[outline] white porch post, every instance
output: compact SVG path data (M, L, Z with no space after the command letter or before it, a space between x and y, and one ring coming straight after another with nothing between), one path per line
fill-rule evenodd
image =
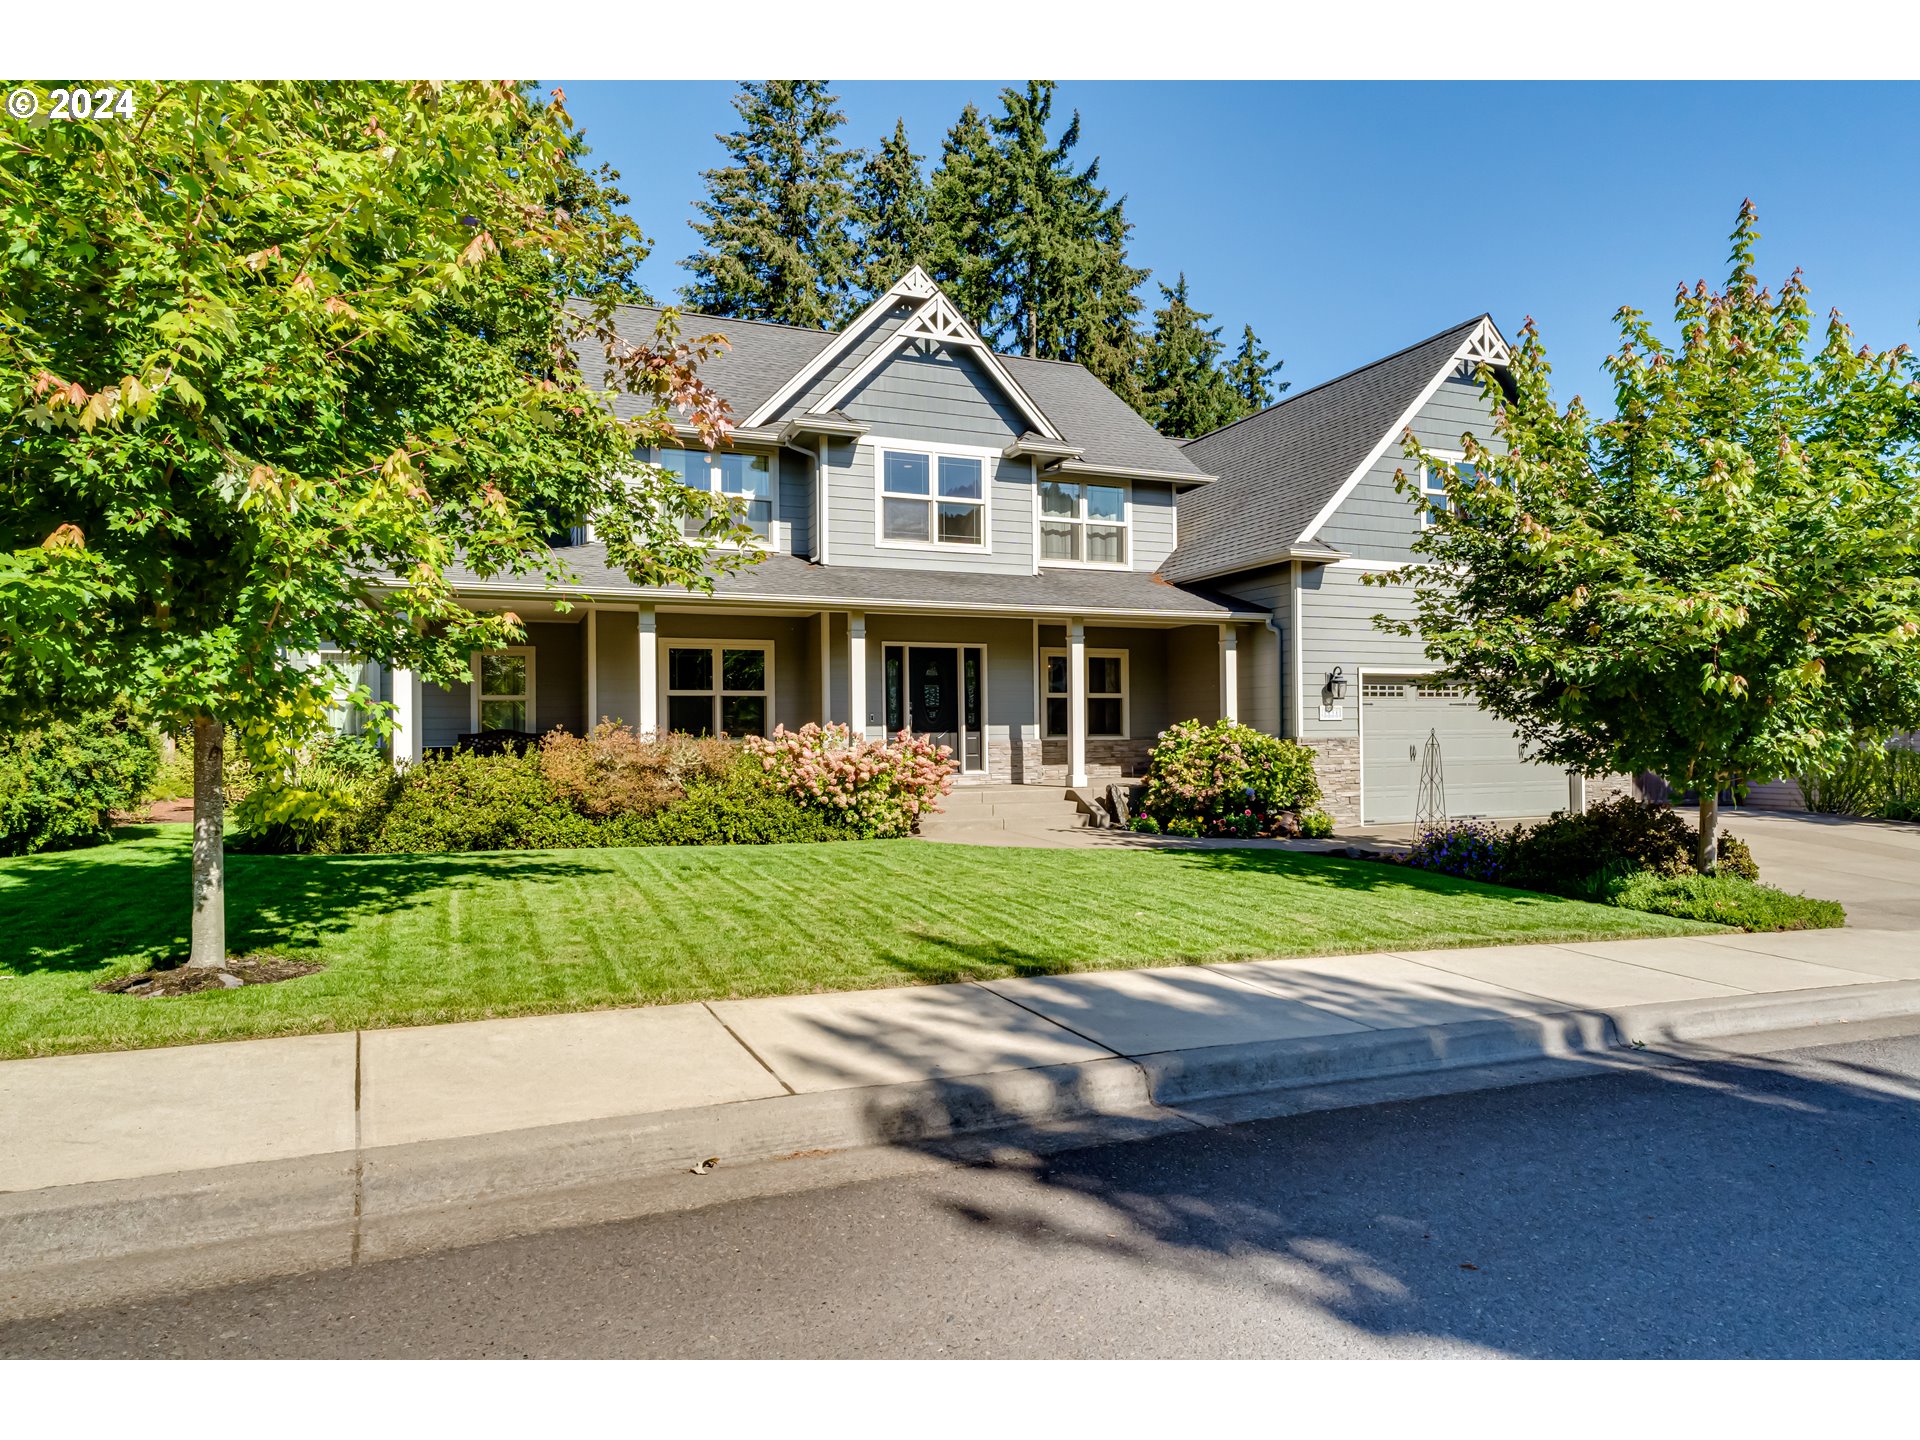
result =
M659 728L657 619L654 606L642 604L637 615L639 712L638 731L644 738L656 734Z
M416 673L409 669L395 669L391 672L394 707L394 729L391 742L391 755L396 768L416 763L422 758L423 751L421 729L421 687Z
M1068 624L1069 713L1068 718L1069 743L1068 784L1071 788L1088 784L1086 762L1087 692L1085 629L1082 619L1074 618Z
M598 684L597 611L589 608L585 614L586 706L585 728L588 735L592 734L600 719Z
M865 738L867 722L866 672L866 637L864 612L848 612L849 722L854 738Z
M820 641L819 646L819 683L820 689L819 722L823 727L832 723L831 719L832 707L832 613L823 611L819 616Z
M1222 718L1238 722L1238 683L1237 626L1224 623L1220 627L1220 681Z

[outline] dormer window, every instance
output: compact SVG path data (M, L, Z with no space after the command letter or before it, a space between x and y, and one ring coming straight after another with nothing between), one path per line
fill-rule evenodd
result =
M890 444L875 450L879 475L879 540L882 544L982 550L987 549L987 462L984 455L898 448Z

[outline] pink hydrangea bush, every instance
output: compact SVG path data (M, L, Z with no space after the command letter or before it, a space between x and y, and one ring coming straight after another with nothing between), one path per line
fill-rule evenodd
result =
M794 732L778 726L770 738L748 737L744 745L776 784L803 804L829 810L856 833L868 838L890 838L913 834L923 813L939 809L939 799L951 791L958 767L949 746L937 746L904 730L887 742L854 737L848 726L808 724Z

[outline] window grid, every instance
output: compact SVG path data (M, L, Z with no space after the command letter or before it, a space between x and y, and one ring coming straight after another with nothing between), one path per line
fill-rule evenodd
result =
M879 473L880 540L883 544L986 550L987 462L980 456L882 447L877 452L876 466Z
M771 646L750 642L665 644L665 696L668 730L687 734L767 735L771 705L773 660Z
M757 539L771 540L774 500L772 461L768 456L734 452L714 454L705 451L665 448L659 451L658 463L687 487L708 495L717 494L742 504L745 513L740 517ZM683 534L697 537L704 529L704 518L689 516L682 519Z
M1130 726L1127 711L1127 652L1120 650L1089 650L1087 654L1087 738L1126 738ZM1067 737L1069 726L1069 652L1065 650L1045 650L1041 653L1044 684L1044 737L1051 738Z
M1041 563L1123 568L1128 564L1128 493L1126 487L1041 479L1036 487L1037 529Z

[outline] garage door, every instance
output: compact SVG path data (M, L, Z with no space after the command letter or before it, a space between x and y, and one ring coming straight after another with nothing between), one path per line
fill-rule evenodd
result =
M1414 820L1428 735L1438 737L1447 815L1454 817L1480 816L1498 818L1545 815L1567 807L1569 792L1565 770L1525 761L1523 744L1510 725L1480 708L1464 688L1431 685L1416 679L1367 679L1361 687L1363 795L1363 821L1383 824Z

